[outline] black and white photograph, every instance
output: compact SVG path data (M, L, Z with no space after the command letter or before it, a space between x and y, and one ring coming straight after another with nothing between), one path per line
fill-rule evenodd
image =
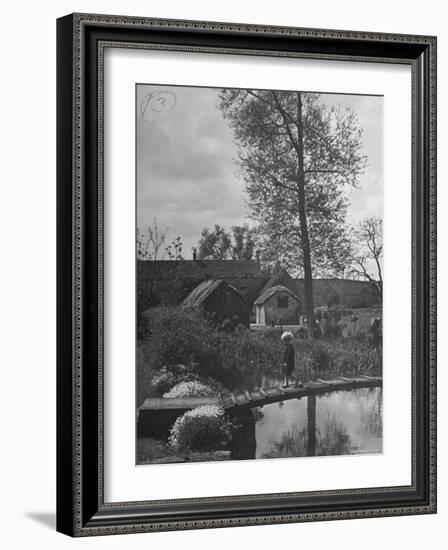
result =
M383 0L362 7L356 0L308 2L218 2L167 0L161 3L109 1L34 3L6 3L3 53L2 120L7 154L2 157L2 363L4 372L2 400L2 542L4 549L73 550L75 543L92 550L180 548L184 550L271 550L288 543L317 549L386 550L395 540L407 550L443 547L448 519L448 487L444 467L448 453L448 402L442 393L448 385L448 344L443 336L448 326L448 261L442 235L448 235L448 186L436 184L448 180L447 148L448 40L444 3L429 0L420 6Z
M136 301L137 323L136 346L137 464L148 464L382 453L382 411L383 155L383 97L305 91L211 88L137 84L136 89Z

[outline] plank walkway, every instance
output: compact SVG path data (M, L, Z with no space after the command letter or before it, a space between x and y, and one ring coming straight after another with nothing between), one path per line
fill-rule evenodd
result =
M147 398L140 408L140 411L145 410L151 410L155 411L160 410L164 410L183 411L188 410L205 405L216 405L220 403L220 397L187 397L165 398L161 397L159 398Z
M179 415L186 411L202 405L216 405L220 404L229 412L236 412L242 408L262 407L268 404L293 399L299 399L311 395L315 395L338 391L347 391L356 389L382 386L382 377L361 376L354 378L340 377L328 380L319 378L305 383L299 387L292 385L286 387L278 386L260 388L251 392L247 390L236 392L224 393L219 397L196 397L174 398L147 398L140 408L139 414L141 418L148 415L161 414Z
M299 387L292 385L286 387L278 386L261 388L250 392L246 391L227 393L221 395L222 404L227 411L242 408L262 407L265 405L291 399L299 399L311 395L323 394L338 391L347 391L355 389L377 387L382 386L382 377L362 376L353 378L340 377L328 380L319 378L305 383Z

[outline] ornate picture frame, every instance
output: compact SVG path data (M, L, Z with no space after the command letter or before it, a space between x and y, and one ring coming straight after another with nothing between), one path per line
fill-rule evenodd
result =
M73 14L57 20L57 255L58 331L57 372L57 530L71 536L83 536L280 523L436 513L436 37L423 36L190 21L167 20L105 15ZM412 355L409 359L412 378L412 480L411 485L252 494L159 500L152 498L150 488L144 501L106 502L104 495L104 368L104 230L104 51L111 46L129 50L142 49L229 54L283 58L409 65L412 73L412 159L412 274Z

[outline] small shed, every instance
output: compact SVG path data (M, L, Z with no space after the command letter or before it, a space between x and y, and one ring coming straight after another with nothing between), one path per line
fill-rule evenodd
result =
M282 285L276 285L268 288L254 301L255 310L256 324L266 325L275 324L298 324L299 319L302 309L300 299L288 288Z
M211 315L218 323L228 319L234 322L236 321L249 328L250 308L248 304L238 291L224 280L209 280L204 281L194 288L181 304L181 308L188 308L201 309Z

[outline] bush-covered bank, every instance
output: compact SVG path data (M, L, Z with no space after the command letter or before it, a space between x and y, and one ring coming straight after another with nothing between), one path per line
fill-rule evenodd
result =
M212 388L216 394L226 388L230 390L240 387L249 379L255 382L263 377L282 378L281 367L283 355L283 347L280 340L281 329L269 328L255 333L248 330L229 332L221 331L203 318L199 312L182 310L175 308L158 307L151 310L145 317L143 340L138 343L137 357L138 371L138 406L149 396L162 396L181 382L196 382ZM295 350L296 375L304 380L319 376L356 375L362 373L381 374L381 350L372 346L363 333L347 338L314 340L295 338L293 342Z
M209 396L218 395L225 390L250 389L262 385L275 385L282 379L282 363L284 348L280 340L281 330L277 328L268 328L255 332L238 329L230 332L219 329L196 312L164 307L153 308L146 316L143 335L144 339L138 342L137 356L138 362L137 407L149 396L170 397ZM229 460L229 448L235 426L225 415L209 406L196 409L179 416L164 442L149 438L142 438L137 441L137 460L139 464L187 461ZM382 374L381 350L372 346L366 334L361 334L348 338L294 339L295 359L295 376L304 381L318 377L354 376L362 373L376 375ZM280 456L289 448L285 441L285 448L276 450Z

